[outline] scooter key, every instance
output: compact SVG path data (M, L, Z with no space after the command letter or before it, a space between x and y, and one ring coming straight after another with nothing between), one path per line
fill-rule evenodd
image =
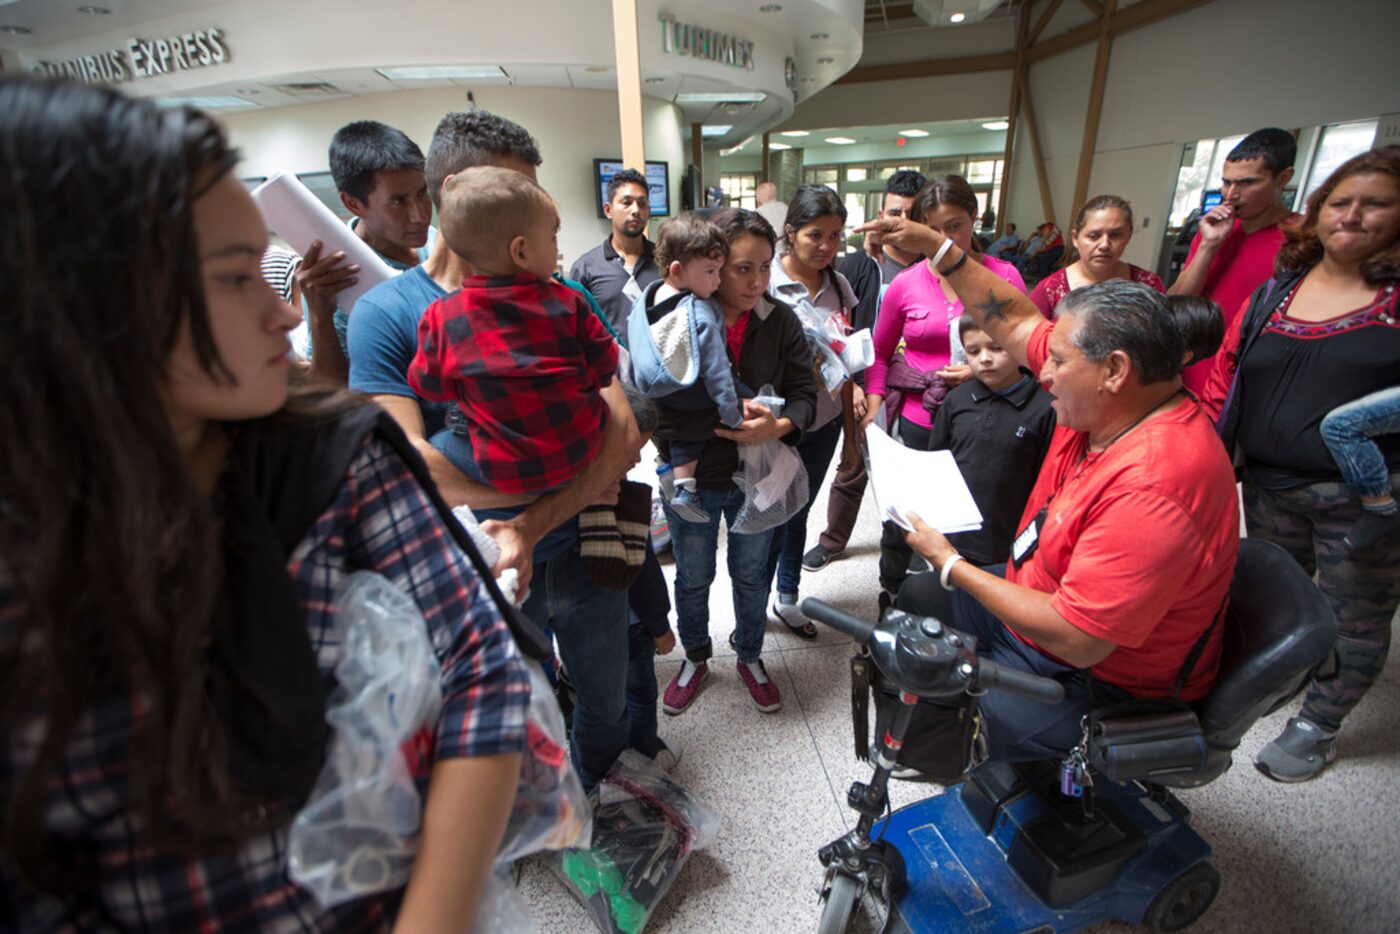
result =
M1061 764L1060 775L1060 789L1062 794L1067 797L1081 797L1082 789L1076 780L1079 770L1076 763L1071 759L1067 759Z

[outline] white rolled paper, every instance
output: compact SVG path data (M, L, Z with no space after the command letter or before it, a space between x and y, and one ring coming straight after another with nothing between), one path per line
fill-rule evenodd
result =
M345 252L345 264L358 264L357 282L337 295L339 306L349 312L361 296L371 288L396 276L398 272L390 267L362 240L291 173L279 172L253 190L251 195L261 211L267 226L303 256L317 239L322 243L322 256L339 251Z

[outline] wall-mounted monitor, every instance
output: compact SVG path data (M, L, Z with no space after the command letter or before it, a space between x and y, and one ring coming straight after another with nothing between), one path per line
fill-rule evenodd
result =
M1208 212L1214 207L1222 203L1223 199L1223 195L1221 189L1208 189L1203 193L1202 206L1202 213Z
M651 217L666 217L670 215L668 172L668 162L647 160L645 173L648 183L650 213ZM624 168L624 164L620 158L612 159L593 159L595 186L597 194L597 217L604 218L603 207L606 201L606 191L608 183L612 176Z

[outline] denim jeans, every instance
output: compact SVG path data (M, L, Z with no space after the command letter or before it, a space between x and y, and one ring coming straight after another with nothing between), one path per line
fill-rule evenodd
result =
M630 727L628 747L654 759L661 748L657 730L657 713L658 685L655 672L655 643L640 623L629 626L629 643L626 688L626 698Z
M628 672L628 612L626 592L604 590L593 583L581 560L576 542L572 548L535 568L529 596L521 610L536 623L553 629L558 651L577 693L570 738L571 757L586 790L591 788L604 777L628 743L629 723L626 695Z
M1379 497L1390 493L1390 470L1379 448L1371 439L1375 436L1400 432L1400 385L1380 390L1332 410L1321 422L1320 432L1340 471L1344 482L1360 496Z
M1053 706L994 689L979 699L991 759L1010 761L1062 756L1078 744L1082 736L1081 720L1089 709L1089 688L1083 672L1060 663L1020 640L996 617L963 591L944 591L935 572L912 575L900 591L895 605L908 612L937 617L952 628L977 637L977 655L988 657L1000 665L1055 679L1065 687L1065 699ZM1093 685L1093 703L1097 707L1128 699L1127 691L1097 679ZM1004 576L1005 564L984 569L998 576Z
M808 502L802 509L773 533L768 561L768 580L772 581L776 569L777 591L781 594L798 595L801 573L801 562L805 549L808 515L841 438L842 421L839 416L826 425L808 434L796 447L808 476Z
M715 576L719 523L722 514L727 525L733 522L745 496L736 486L725 490L699 489L700 504L711 516L709 523L698 523L682 520L666 507L676 568L675 599L680 640L690 661L700 663L712 657L712 643L709 632L709 590ZM727 533L728 567L733 589L733 602L737 626L735 638L740 660L753 662L760 657L763 643L768 591L767 559L773 531L752 534Z

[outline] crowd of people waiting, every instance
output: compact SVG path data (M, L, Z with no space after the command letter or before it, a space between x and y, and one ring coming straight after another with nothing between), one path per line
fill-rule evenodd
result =
M558 207L536 180L543 156L525 128L485 111L445 115L424 154L402 131L364 120L336 132L328 161L357 235L399 273L344 309L337 298L360 270L316 245L298 259L276 249L214 121L95 87L11 77L0 80L0 146L6 161L0 426L0 666L5 680L0 903L21 929L188 926L443 929L472 913L502 832L526 739L524 654L558 658L574 697L569 753L585 788L594 788L628 746L668 766L681 751L658 736L656 707L678 716L698 700L713 654L709 615L721 520L732 527L746 495L733 479L747 445L788 444L806 469L805 505L775 528L727 533L737 676L761 713L783 703L761 660L768 617L805 639L816 633L798 606L800 579L843 556L868 478L860 435L878 422L911 449L951 449L986 519L982 530L946 537L915 517L911 533L885 523L877 578L882 604L942 616L1000 662L1064 682L1067 701L1050 709L994 694L980 699L992 756L1060 755L1076 742L1089 697L1204 697L1219 667L1221 613L1238 551L1240 479L1248 534L1282 544L1315 578L1339 617L1336 673L1311 685L1300 711L1258 757L1259 769L1282 782L1312 779L1337 755L1336 732L1383 668L1400 591L1400 435L1400 146L1350 159L1292 216L1280 201L1295 156L1291 134L1269 129L1249 135L1226 159L1223 204L1206 215L1186 269L1172 287L1121 259L1134 229L1131 205L1111 194L1088 201L1065 239L1050 224L1031 251L1015 252L1014 229L985 252L974 237L978 200L963 178L893 174L862 251L840 258L847 210L832 189L806 185L792 194L779 224L737 207L670 220L651 241L645 176L625 169L607 184L608 239L557 274ZM405 889L325 909L286 875L287 828L320 769L339 654L331 625L337 587L356 569L381 572L420 608L441 668L444 707L421 775L427 789L417 857ZM661 692L653 657L673 651L670 596L649 539L651 492L624 479L652 437L670 481L665 506L675 558L674 606L684 663ZM872 329L875 365L836 384L820 375L801 311ZM500 551L489 570L452 518L465 505ZM823 532L808 549L807 516L840 449ZM518 577L518 609L492 581L508 569ZM295 329L305 333L306 362L291 354Z

